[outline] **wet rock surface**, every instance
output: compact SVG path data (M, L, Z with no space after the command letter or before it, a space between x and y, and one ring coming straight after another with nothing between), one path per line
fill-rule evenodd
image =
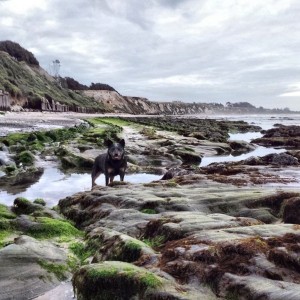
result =
M254 143L261 145L268 146L277 146L284 147L282 146L288 147L294 149L299 149L300 147L300 126L287 126L279 124L277 127L267 130L262 138L256 139L251 142Z
M60 114L56 113L34 112L35 113L25 112L20 113L12 112L7 112L4 116L0 116L1 137L13 132L28 132L43 129L70 127L81 124L82 122L76 114Z
M199 299L195 294L205 291L206 299L228 298L234 295L238 299L255 299L260 296L269 299L298 299L289 297L296 297L300 282L300 277L297 259L300 249L300 231L298 223L286 222L284 216L290 212L290 207L296 207L300 195L297 190L275 193L272 188L247 187L240 189L232 185L216 183L194 175L193 183L184 175L172 178L179 183L174 186L169 180L143 185L135 185L129 184L110 187L97 187L89 193L80 193L60 201L59 206L63 214L75 222L88 233L87 240L96 247L91 268L97 268L97 264L114 260L128 262L151 272L173 287L166 298L152 297L144 295L137 299ZM79 299L89 285L89 276L85 267L75 275L74 284L78 291ZM108 286L120 281L116 278L107 279ZM258 279L262 284L255 289L255 283ZM110 293L110 287L101 291ZM126 285L126 278L121 283Z
M266 155L262 157L250 157L247 159L236 162L213 163L205 167L199 168L195 173L203 175L208 179L223 183L229 183L241 186L264 184L284 184L299 183L299 161L296 152L277 153Z
M60 285L61 282L71 278L71 259L75 260L72 255L67 246L67 241L75 240L81 236L80 232L60 215L57 212L46 207L41 204L33 203L24 198L17 198L12 208L0 205L0 300L17 299L32 299Z
M122 123L122 129L101 122L91 131L77 132L68 143L62 140L68 133L64 132L61 137L50 134L55 140L55 154L66 169L91 168L94 157L105 150L102 141L109 136L126 135L126 148L129 164L128 172L144 171L160 173L164 179L145 184L114 183L106 187L97 186L91 191L78 193L59 201L59 211L85 233L85 241L80 248L83 255L73 271L73 283L78 299L252 299L298 299L300 282L299 255L300 251L299 198L299 151L296 147L288 152L249 158L240 162L216 163L200 168L199 163L203 156L228 153L248 152L257 146L243 142L226 140L229 130L242 131L259 130L242 122L224 123L184 119L177 123L163 118L146 118L134 123ZM19 230L24 234L31 235L30 242L39 248L44 241L37 240L46 234L50 248L57 247L63 255L61 262L65 263L67 253L58 241L48 239L62 234L61 229L77 237L76 229L65 223L60 215L38 203L30 203L16 198L11 215L0 220L0 228ZM47 279L30 297L36 296L55 286L51 297L58 297L60 280L57 276L53 282ZM16 247L11 238L4 241L4 252ZM44 148L40 157L45 158L53 155L53 149ZM37 134L28 136L28 143L35 143L39 138ZM22 151L28 146L25 142L12 145ZM26 272L31 268L40 270L36 265L26 264ZM279 126L272 134L276 136L282 130ZM11 274L12 284L17 278L17 274ZM70 285L67 285L68 297L70 296ZM51 292L40 298L50 297Z
M43 262L47 262L47 264L65 264L67 257L66 253L53 244L45 241L39 241L31 237L25 236L21 236L14 240L14 243L0 250L0 299L30 299L58 285L60 281L55 275L48 272L43 266ZM66 274L66 277L71 275Z
M148 126L154 126L161 129L175 131L183 136L187 136L194 137L200 140L209 140L215 142L226 142L229 136L228 132L231 131L241 132L258 131L261 129L259 126L251 125L246 122L242 121L218 121L211 119L196 119L192 118L176 117L165 116L163 117L145 117L147 118L139 117L134 118L130 117L126 118L126 120L130 120Z

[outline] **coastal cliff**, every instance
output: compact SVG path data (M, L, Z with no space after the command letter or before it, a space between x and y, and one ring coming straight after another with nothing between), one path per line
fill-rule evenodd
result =
M0 110L31 110L65 112L96 113L104 113L109 112L114 113L164 115L207 114L228 114L271 113L290 113L289 109L266 109L262 107L257 108L249 103L245 102L229 103L224 104L218 103L206 103L206 99L195 99L196 102L187 103L179 101L173 101L165 102L163 98L160 102L151 101L143 97L129 96L122 95L112 87L106 84L98 83L93 83L89 86L84 85L69 77L62 78L58 75L52 76L40 66L33 54L16 43L8 41L0 42Z
M188 103L179 101L165 102L150 101L149 99L143 97L123 96L116 91L102 90L86 90L82 91L84 95L90 97L96 101L108 111L119 113L154 115L171 115L204 114L242 114L273 113L290 113L290 111L286 109L283 110L279 109L268 109L261 107L258 108L247 102L242 102L232 103L228 102L224 105L220 103L208 103L198 102Z

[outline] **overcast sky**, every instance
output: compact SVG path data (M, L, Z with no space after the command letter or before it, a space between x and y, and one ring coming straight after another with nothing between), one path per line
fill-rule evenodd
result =
M111 0L74 0L70 1L52 0L0 0L0 40L12 40L34 53L43 68L50 72L51 62L56 59L61 61L60 75L72 77L83 84L87 84L99 82L111 85L123 95L146 97L151 100L160 101L180 100L187 102L216 102L221 103L247 101L257 106L281 108L287 107L300 111L300 0L294 0Z

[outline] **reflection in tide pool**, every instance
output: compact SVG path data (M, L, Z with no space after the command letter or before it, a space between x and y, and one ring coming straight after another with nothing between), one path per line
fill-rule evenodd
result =
M75 173L69 174L65 174L55 167L50 167L45 169L43 174L39 181L32 185L25 191L20 193L12 194L2 190L0 190L0 203L7 205L12 205L15 198L18 197L24 197L32 201L37 198L43 198L49 207L56 206L59 200L78 192L91 190L91 176L87 173L79 174ZM129 174L125 176L125 181L133 183L145 183L160 179L161 175L148 174L144 173L140 173L136 174ZM105 186L104 175L100 175L96 182L99 185ZM119 175L114 180L119 181Z
M245 133L241 133L229 134L229 140L232 141L245 141L249 143L250 142L254 139L261 138L263 135L259 132L249 132Z
M287 151L284 149L267 148L260 146L258 146L254 151L236 156L230 155L223 156L219 156L203 157L201 162L200 167L203 167L215 162L231 162L244 160L252 156L259 157L260 157L273 153L281 153Z
M0 203L11 205L16 197L24 197L33 200L37 198L42 198L47 202L47 206L51 207L56 205L60 199L64 198L78 192L91 190L91 179L89 173L79 174L75 173L71 174L65 174L55 167L46 167L39 181L33 184L23 192L15 192L15 194L9 193L0 188ZM280 123L286 125L300 125L300 114L295 115L274 115L276 116L264 115L212 116L210 118L234 121L243 120L251 124L260 126L264 129L269 129L273 127L275 123ZM264 156L268 154L285 152L285 149L266 148L259 145L254 151L244 154L236 156L229 155L221 156L203 157L200 167L206 166L214 162L241 161L252 156ZM140 174L134 174L126 175L125 180L132 183L145 183L160 179L162 175L157 175L142 173ZM258 132L250 132L239 134L230 134L230 140L242 140L248 142L254 139L263 136ZM104 177L102 174L96 181L98 185L105 186ZM119 180L118 175L115 180ZM199 118L203 118L202 114ZM0 173L0 176L5 174Z
M231 155L226 155L222 156L222 155L207 157L203 157L201 162L200 167L203 167L215 162L219 163L222 162L234 162L244 160L253 156L257 157L261 157L269 154L276 153L282 153L286 151L285 149L278 149L271 147L267 148L262 146L258 146L256 149L250 152L243 154L242 154L235 156ZM259 138L263 135L259 132L247 132L249 133L244 133L230 134L230 140L237 140L249 142L255 138Z

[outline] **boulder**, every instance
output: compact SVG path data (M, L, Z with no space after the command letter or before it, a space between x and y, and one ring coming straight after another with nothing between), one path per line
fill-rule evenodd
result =
M230 141L229 144L232 149L234 153L234 154L238 154L245 153L255 150L256 146L245 141Z
M300 197L293 197L295 198L291 198L284 201L283 206L283 211L282 216L283 220L285 223L300 224Z
M25 236L23 235L16 239L14 243L0 249L0 300L17 299L31 299L60 284L60 281L68 278L70 274L66 265L67 255L64 250L47 241L39 241L31 237Z

